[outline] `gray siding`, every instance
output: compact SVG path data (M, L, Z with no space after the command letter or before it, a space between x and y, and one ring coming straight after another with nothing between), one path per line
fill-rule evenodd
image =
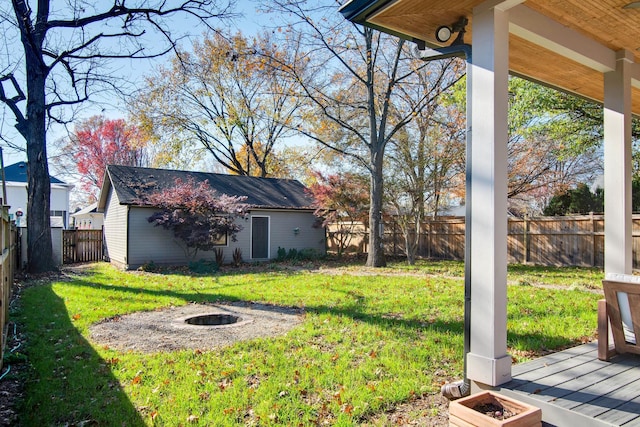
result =
M116 194L112 187L107 197L107 202L105 206L104 219L104 234L107 251L108 256L113 263L122 267L127 267L127 215L128 207L124 205L120 205Z
M129 258L129 264L131 268L136 268L141 265L152 262L158 265L180 264L184 265L189 261L184 251L173 236L171 232L159 227L155 227L146 220L154 213L154 209L150 208L131 207L129 221L130 227Z
M317 219L312 212L304 211L268 211L252 211L250 216L266 216L270 218L270 258L276 258L278 248L281 247L287 250L292 249L302 250L303 249L313 249L320 254L325 254L325 233L324 228L314 228ZM295 229L299 230L296 234Z
M129 236L128 267L132 269L151 262L158 265L186 265L190 260L184 250L182 244L173 237L172 232L150 224L146 219L154 212L153 208L132 207L129 212ZM278 246L288 250L292 248L303 249L312 248L323 255L325 251L324 228L314 228L315 218L311 212L283 211L252 211L250 216L265 216L270 218L270 258L276 258ZM233 242L229 239L227 246L222 246L224 257L224 263L231 263L234 250L237 248L241 251L243 260L248 262L254 261L251 257L251 220L237 219L244 229L237 234L237 241ZM214 251L199 251L195 259L202 259L215 260ZM105 235L108 228L107 220L109 216L105 215ZM294 228L299 228L299 233L295 235Z

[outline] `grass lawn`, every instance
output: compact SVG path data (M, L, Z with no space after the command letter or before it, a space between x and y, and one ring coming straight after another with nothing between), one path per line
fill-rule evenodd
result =
M28 344L8 359L26 363L26 394L20 416L24 425L176 426L181 425L360 425L394 406L418 396L438 392L442 382L462 377L463 284L461 262L422 262L411 268L400 263L359 276L360 267L346 267L342 274L286 270L273 265L261 270L233 271L208 275L132 273L120 272L106 264L96 264L87 272L58 281L43 281L23 289L19 304L12 314ZM238 343L217 351L188 350L151 354L118 351L90 342L89 325L102 319L133 312L197 302L217 302L242 300L305 308L304 322L283 336ZM598 287L603 272L591 269L556 269L516 266L509 268L509 352L519 361L550 350L578 344L593 337L596 330L596 302L601 296L589 290Z

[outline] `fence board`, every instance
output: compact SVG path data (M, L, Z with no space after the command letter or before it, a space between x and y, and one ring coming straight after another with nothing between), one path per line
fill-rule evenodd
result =
M77 230L63 230L63 263L66 264L84 262L101 261L103 258L103 230Z
M9 315L9 306L15 270L17 263L17 252L16 248L17 232L15 225L10 221L8 212L9 206L0 206L0 371L2 370L3 364L3 356L7 338Z
M508 262L539 265L566 266L604 267L604 215L591 215L552 217L509 218L507 242L508 254ZM449 259L460 260L464 259L465 231L465 217L442 217L422 223L417 256L433 259ZM398 224L389 223L384 226L384 245L385 253L396 256L403 256L405 245L404 238ZM350 245L344 252L360 253L366 252L368 235L365 227L356 227L358 231L353 234ZM633 232L632 236L633 258L633 269L640 269L640 215L633 215ZM328 239L328 251L337 251L336 242Z

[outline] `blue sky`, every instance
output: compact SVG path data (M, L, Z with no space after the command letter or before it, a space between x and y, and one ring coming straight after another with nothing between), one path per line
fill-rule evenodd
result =
M236 6L236 11L244 16L223 24L232 31L241 31L245 34L251 35L261 30L260 21L265 22L265 18L256 11L256 5L253 1L239 0ZM146 76L150 75L155 68L170 61L171 57L167 56L153 60L138 60L133 61L122 60L119 64L121 77L141 84ZM113 118L126 118L126 107L119 102L114 103L107 100L100 105L86 106L84 110L78 115L79 120L97 114L103 114ZM199 37L204 31L203 27L196 24L193 20L185 19L176 21L176 31L180 33L188 32L192 40ZM21 161L26 161L26 153L3 147L4 165L9 165ZM12 115L7 111L3 132L10 135L11 139L18 142L24 147L24 140L12 127L15 121ZM59 127L53 129L48 135L48 156L55 155L52 151L52 142L67 135L63 129ZM190 42L186 39L182 44L182 48L189 48ZM69 128L73 130L73 125Z

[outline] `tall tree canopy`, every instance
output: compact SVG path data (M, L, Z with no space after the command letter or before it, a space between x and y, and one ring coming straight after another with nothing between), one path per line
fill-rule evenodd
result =
M602 107L592 102L513 76L509 81L508 152L508 187L509 209L514 213L540 213L554 193L565 190L576 185L580 182L588 182L602 172L601 148L603 119ZM450 100L458 104L460 109L464 108L467 87L461 83Z
M601 144L603 116L601 106L589 101L518 78L511 78L510 83L509 139L508 144L509 174L508 193L511 209L516 211L541 210L544 204L555 192L562 191L584 181L592 181L594 177L602 172L601 156L598 150Z
M122 90L122 79L116 79L113 61L120 58L152 58L176 49L176 32L172 27L172 19L181 15L209 25L229 12L228 3L214 0L116 0L97 2L82 1L56 2L49 0L10 0L0 4L0 38L8 53L0 57L0 99L15 118L17 130L25 140L28 164L28 267L33 273L55 269L52 253L49 212L50 186L46 138L48 122L69 122L69 107L76 106L92 98L94 94L106 90Z
M422 90L409 106L401 100L399 87L420 84L416 76L427 68L425 63L413 57L411 47L402 40L383 34L372 29L351 24L336 14L336 4L308 0L276 0L263 3L265 8L287 20L287 27L283 34L284 41L297 56L288 62L280 61L278 69L286 72L297 85L297 91L309 106L298 123L297 131L317 142L339 152L368 172L370 177L369 245L367 266L384 266L385 262L382 240L383 187L384 183L383 167L386 148L400 130L420 114L447 85L422 86ZM452 84L457 80L456 70L452 67L439 69L441 81Z
M266 33L250 40L240 33L228 38L218 34L193 44L193 54L184 54L169 67L161 69L155 76L148 78L146 87L133 105L134 115L139 118L141 126L154 136L157 144L179 150L186 150L199 146L208 153L227 171L234 174L265 177L277 176L286 172L276 152L278 143L292 135L292 123L301 101L293 94L291 82L268 64L273 60L286 61L287 51L279 48Z

